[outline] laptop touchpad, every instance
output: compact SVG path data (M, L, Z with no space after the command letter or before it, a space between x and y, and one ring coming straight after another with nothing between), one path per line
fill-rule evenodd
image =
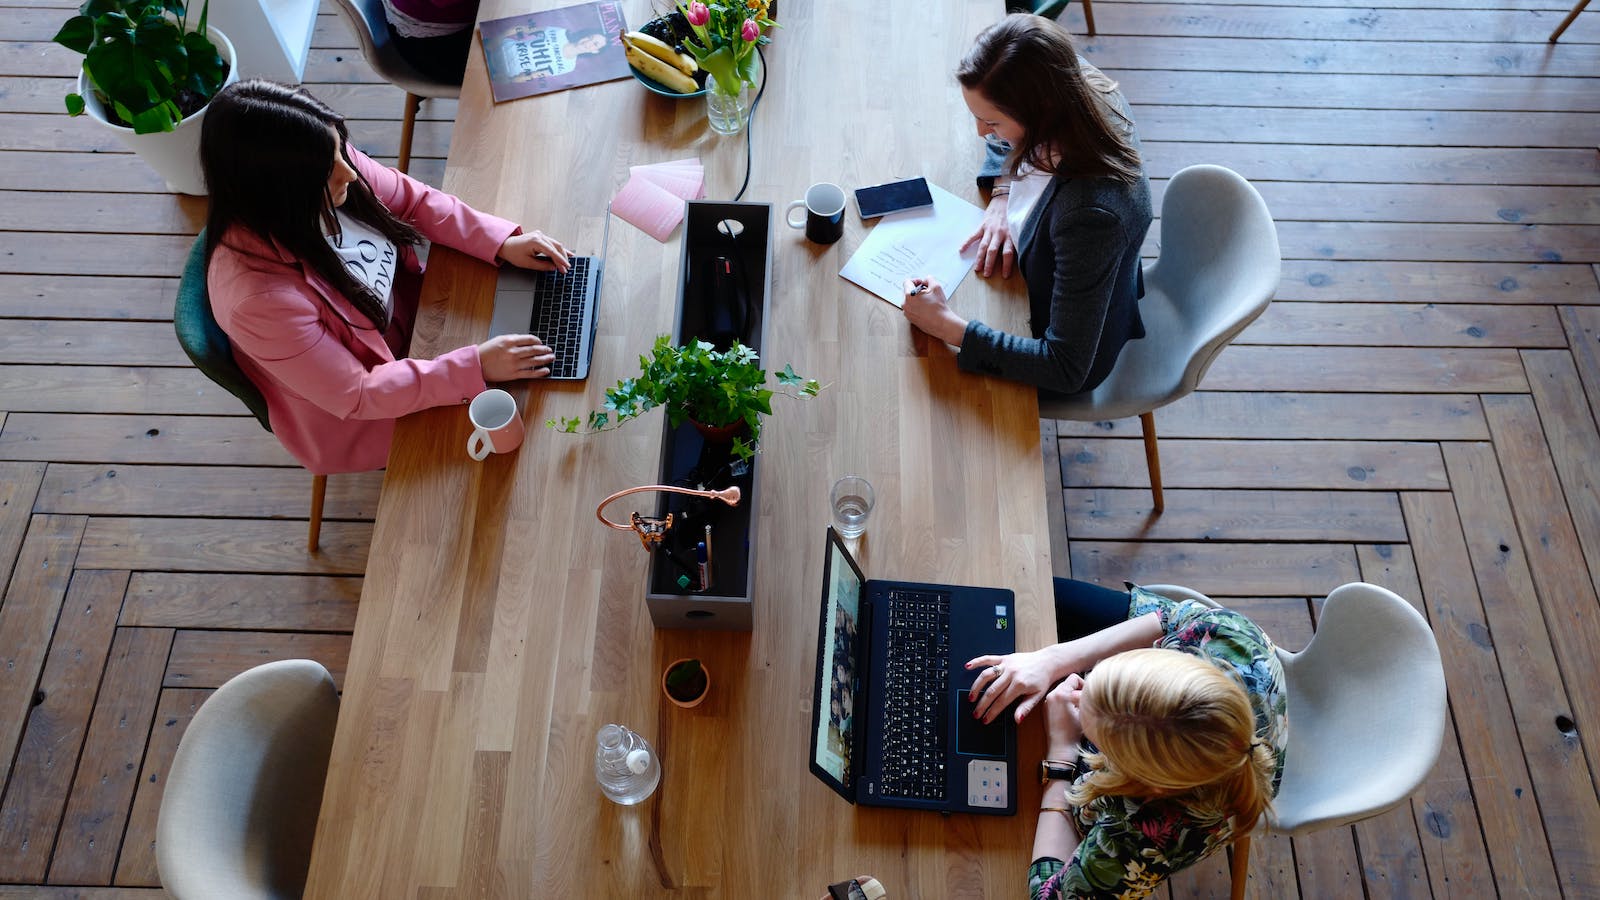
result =
M958 719L957 752L966 755L1004 757L1007 751L1005 712L991 723L985 724L972 716L977 705L968 699L968 690L960 689L956 691L958 699Z

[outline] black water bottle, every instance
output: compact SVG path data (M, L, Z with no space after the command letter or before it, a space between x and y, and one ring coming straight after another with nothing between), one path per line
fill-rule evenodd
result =
M734 340L746 340L747 314L742 272L732 258L717 256L710 261L706 338L720 351L729 350Z

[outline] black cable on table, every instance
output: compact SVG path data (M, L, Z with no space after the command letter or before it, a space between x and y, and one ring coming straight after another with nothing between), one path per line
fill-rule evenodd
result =
M756 51L762 64L762 81L755 97L752 101L746 125L746 169L743 181L740 188L732 200L739 203L748 186L752 167L752 136L755 111L763 94L768 81L768 75L763 52L758 44Z

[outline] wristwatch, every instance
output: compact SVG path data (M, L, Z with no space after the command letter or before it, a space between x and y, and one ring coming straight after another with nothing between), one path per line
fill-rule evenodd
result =
M1040 762L1040 776L1042 784L1047 784L1052 780L1061 780L1072 781L1078 776L1078 761L1069 761L1045 759Z

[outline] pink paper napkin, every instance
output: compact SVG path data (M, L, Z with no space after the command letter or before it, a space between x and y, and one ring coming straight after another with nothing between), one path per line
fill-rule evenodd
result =
M632 176L613 200L611 207L613 213L664 243L685 215L685 200L662 187L644 178Z
M655 164L630 167L630 178L613 199L611 209L616 215L664 243L685 215L685 201L704 197L704 172L702 163L697 159L684 159Z
M703 171L698 169L690 170L680 167L667 168L639 167L633 173L633 178L642 178L655 184L683 199L697 199L703 196Z

